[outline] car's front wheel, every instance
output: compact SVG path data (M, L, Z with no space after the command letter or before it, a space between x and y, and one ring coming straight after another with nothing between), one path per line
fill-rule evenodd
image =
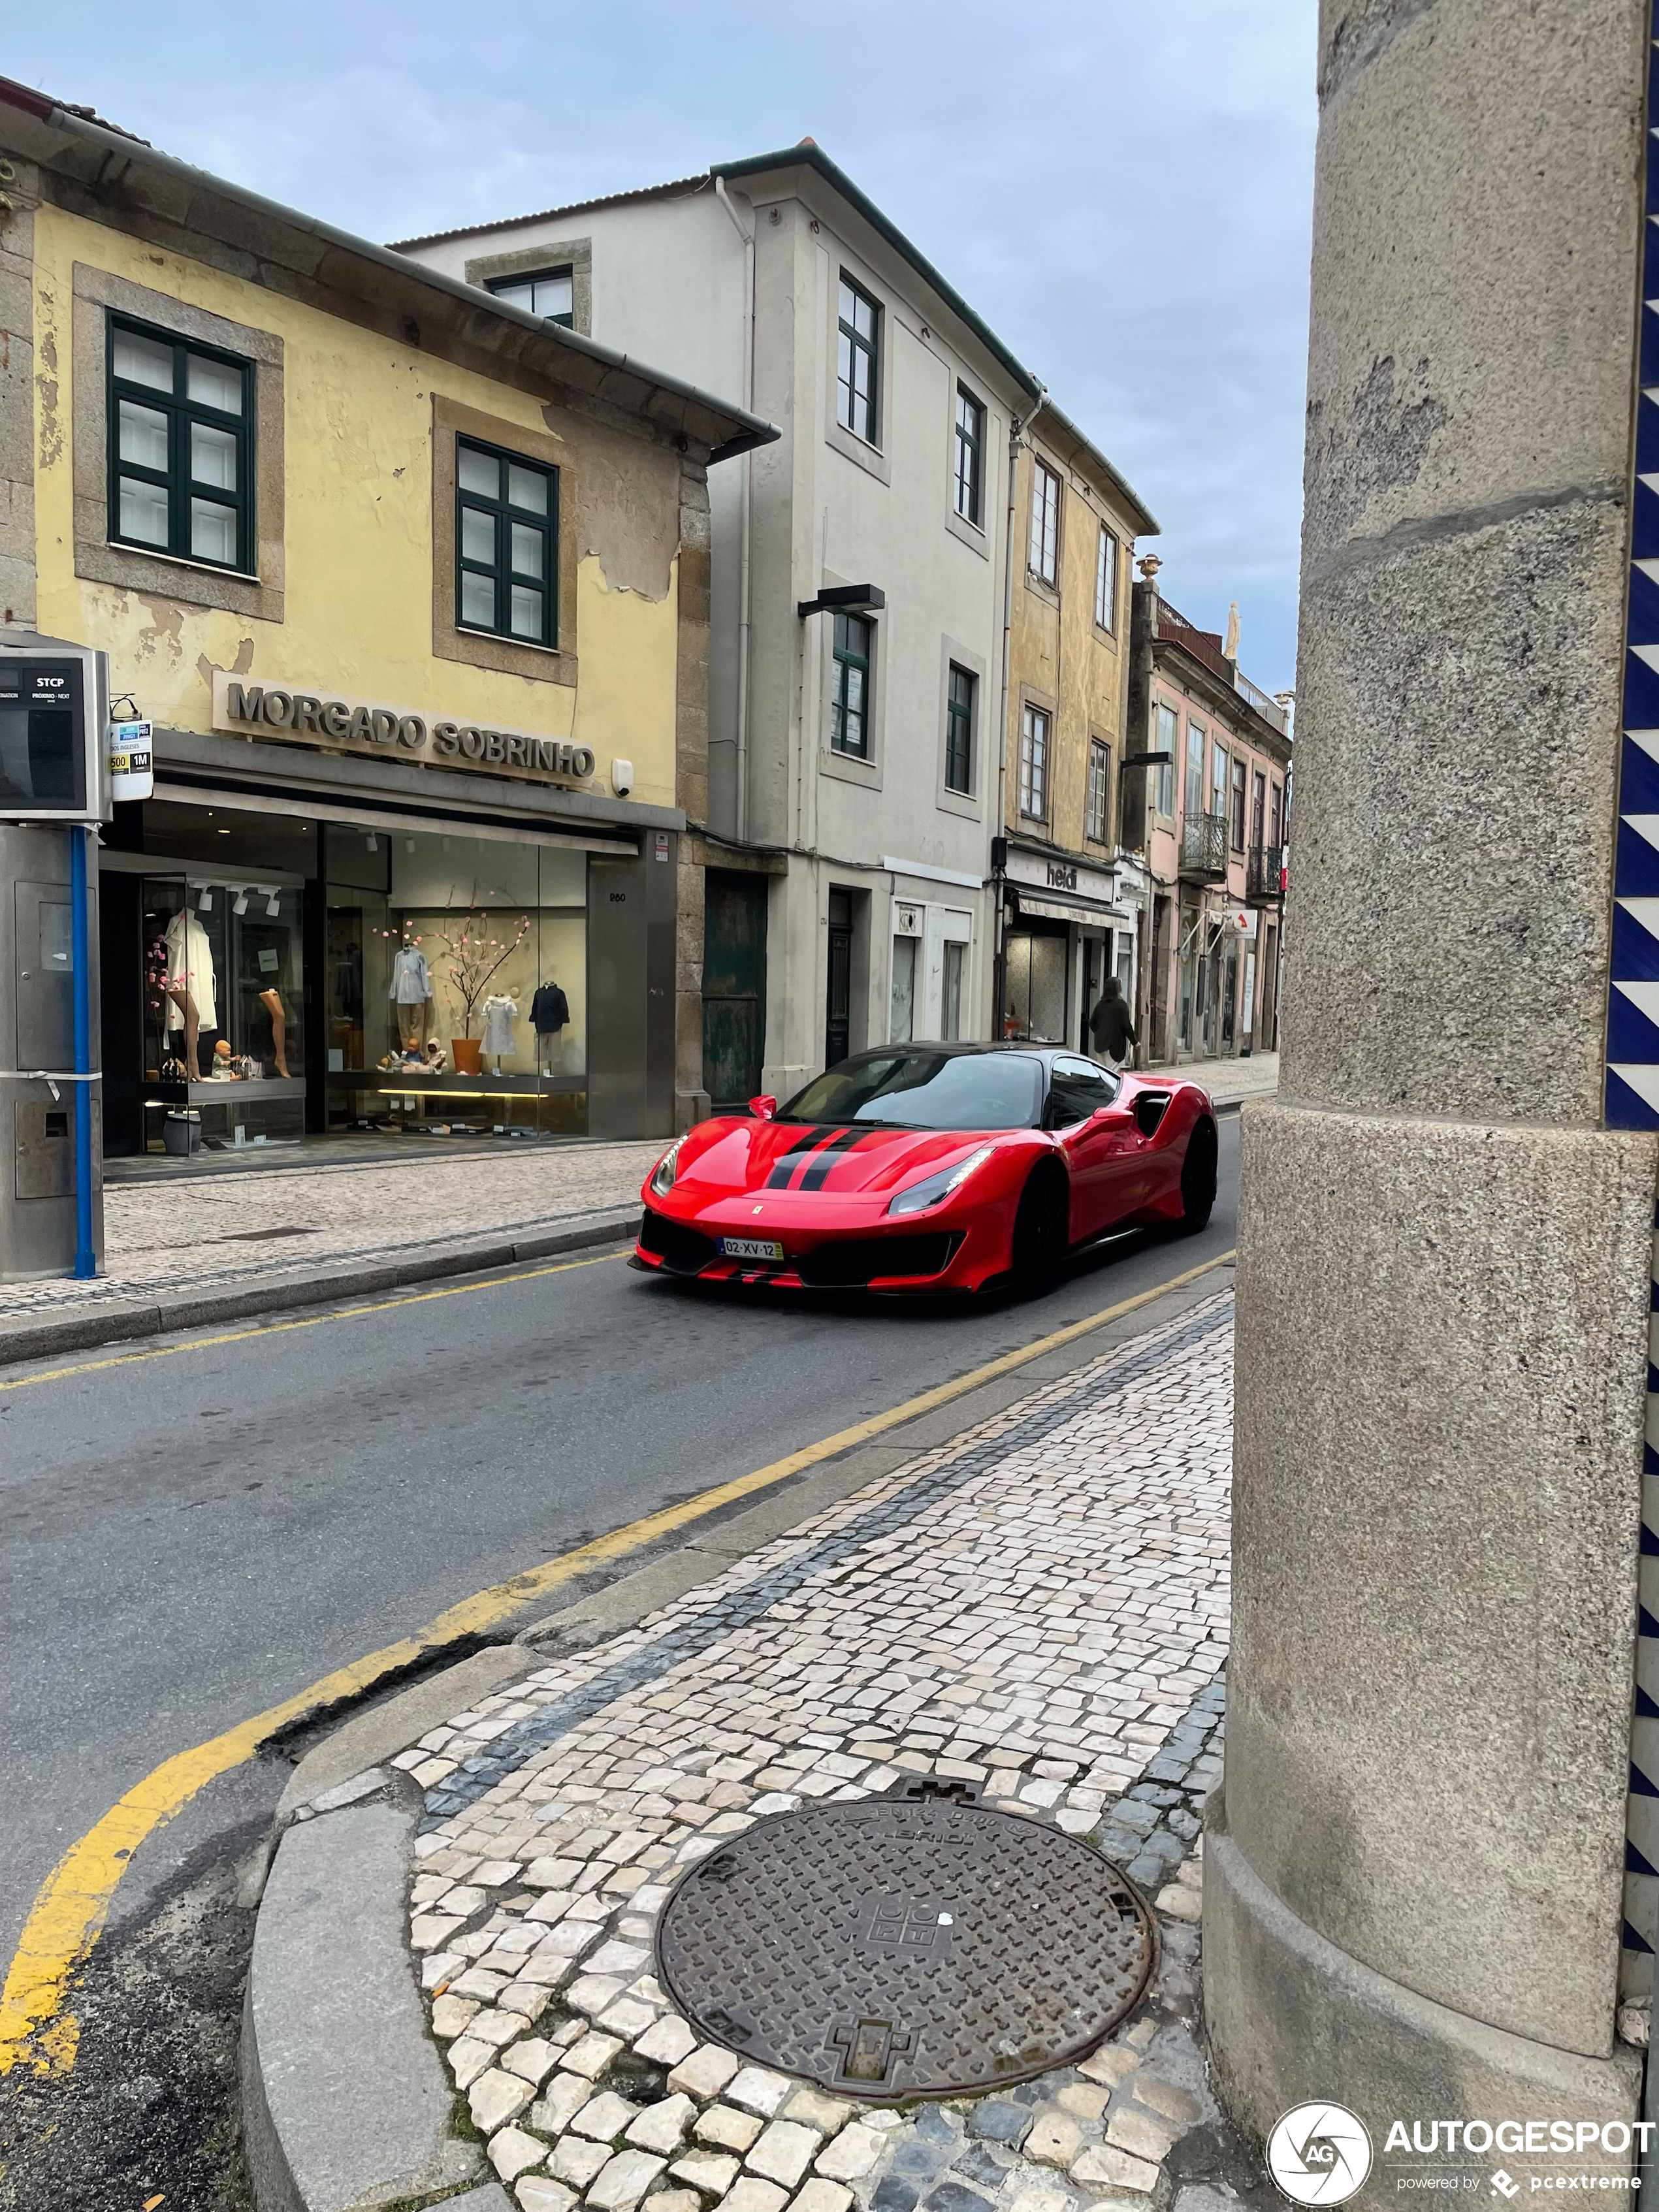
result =
M1012 1274L1016 1290L1027 1295L1048 1287L1065 1255L1068 1243L1068 1190L1063 1174L1040 1166L1031 1174L1020 1199L1012 1236Z
M1182 1215L1177 1227L1182 1234L1195 1234L1207 1225L1217 1194L1218 1139L1214 1123L1206 1118L1196 1122L1188 1138L1181 1176Z

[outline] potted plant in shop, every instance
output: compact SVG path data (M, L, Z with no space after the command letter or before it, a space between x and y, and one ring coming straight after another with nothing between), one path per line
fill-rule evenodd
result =
M447 988L461 1017L451 1042L452 1060L456 1073L477 1076L480 1073L482 1039L474 1034L477 1010L492 978L518 949L530 928L529 916L522 915L515 935L509 939L494 933L495 926L489 913L471 908L455 929L428 933L447 968Z

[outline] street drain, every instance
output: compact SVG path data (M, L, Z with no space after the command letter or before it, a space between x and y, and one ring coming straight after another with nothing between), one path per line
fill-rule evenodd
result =
M677 1886L661 1912L655 1946L658 1975L678 2008L700 2033L753 2062L872 2104L979 2093L1030 2078L1085 2056L1141 1998L1156 1960L1155 1923L1139 1893L1119 1871L1084 1842L1036 1821L978 1804L972 1790L923 1783L891 1796L822 1804L766 1818L701 1860Z

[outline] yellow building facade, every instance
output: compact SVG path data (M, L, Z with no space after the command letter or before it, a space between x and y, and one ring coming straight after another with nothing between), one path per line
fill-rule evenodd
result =
M774 434L751 417L514 306L188 169L110 129L14 89L0 99L7 206L1 218L0 611L9 641L33 635L103 649L118 714L152 726L154 795L114 809L100 859L106 1149L188 1152L357 1129L474 1135L668 1133L700 1111L702 884L681 835L707 808L708 466Z
M1119 799L1127 710L1132 561L1136 537L1157 532L1158 524L1115 469L1064 415L1046 401L1024 434L1016 472L1002 816L1006 854L1000 870L1000 1033L1091 1049L1087 1023L1108 975L1117 974L1133 1004L1139 917L1145 893L1145 863L1119 837Z

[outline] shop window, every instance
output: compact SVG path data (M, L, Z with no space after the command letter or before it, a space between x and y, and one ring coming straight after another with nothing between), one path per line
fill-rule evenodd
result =
M878 406L881 309L872 297L843 272L840 279L837 359L837 420L841 426L871 447L880 446Z
M330 825L327 832L326 1082L330 1127L408 1130L441 1136L582 1134L586 1117L586 858L580 851L482 838Z
M306 986L303 963L303 887L264 875L182 867L175 873L159 866L142 879L139 901L143 970L142 1077L146 1148L178 1154L298 1140L304 1127Z
M1246 824L1246 766L1243 757L1235 757L1231 765L1231 841L1234 850L1243 850L1245 843Z
M1048 933L1036 929L1012 931L1006 940L1004 994L1005 1035L1035 1042L1060 1043L1065 1041L1066 987L1067 935L1063 929Z
M459 626L550 649L556 645L558 471L464 435L457 441L456 531L456 619Z
M860 616L838 612L834 617L830 714L830 748L835 751L861 761L870 758L869 698L873 630L871 623Z
M111 542L247 574L253 568L253 525L250 436L253 380L252 362L112 314L107 319L107 417L109 441L109 535Z

